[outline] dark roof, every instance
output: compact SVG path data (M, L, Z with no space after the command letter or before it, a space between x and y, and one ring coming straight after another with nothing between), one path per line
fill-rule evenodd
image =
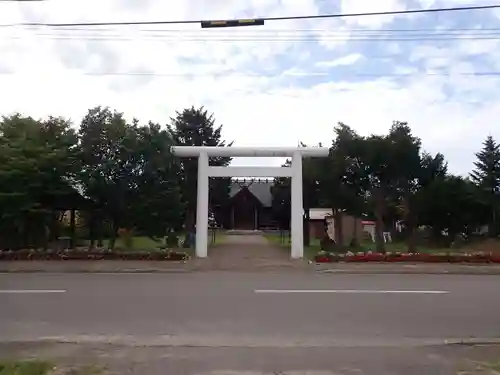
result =
M274 183L273 180L267 180L252 179L248 180L234 180L231 182L230 193L230 198L234 197L243 187L247 187L250 192L260 201L263 206L268 207L272 207L272 194L271 189Z

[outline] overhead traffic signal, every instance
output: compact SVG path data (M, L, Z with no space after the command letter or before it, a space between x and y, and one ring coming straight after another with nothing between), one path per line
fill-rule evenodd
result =
M201 23L201 28L216 28L227 27L250 26L257 26L264 25L264 19L241 19L237 20L225 20L203 21Z

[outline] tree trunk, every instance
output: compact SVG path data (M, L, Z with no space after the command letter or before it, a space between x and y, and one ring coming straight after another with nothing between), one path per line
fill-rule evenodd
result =
M195 211L188 209L188 211L186 215L185 228L184 238L183 245L184 248L187 248L191 246L190 241L192 237L191 234L194 230L195 226Z
M100 248L104 247L103 246L104 222L102 212L99 212L98 216L97 225L98 238L97 239L97 246Z
M409 222L408 227L408 235L407 242L408 252L411 253L416 253L417 251L417 247L416 240L417 238L416 233L415 226L413 222Z
M376 219L375 222L375 236L376 250L381 253L385 253L385 243L383 235L384 229L384 222L383 218L385 206L385 198L383 192L381 188L374 189L375 211L375 215Z
M97 241L97 247L102 248L104 244L104 242L102 230L102 222L99 223L101 227L99 229L99 233Z
M488 236L492 238L496 237L497 233L497 224L496 205L494 204L492 204L492 214L491 212L492 217L492 221L490 225L488 227Z
M49 249L51 233L52 233L50 220L47 224L47 219L44 214L41 218L41 222L43 226L44 231L40 233L39 232L40 238L43 244L43 248L45 251ZM34 224L37 225L38 221L36 218Z
M403 221L405 225L406 232L407 238L407 249L409 253L413 253L417 252L416 241L416 231L417 221L416 216L414 211L413 213L413 207L411 206L409 192L403 199Z
M375 240L376 248L377 252L384 253L385 253L385 243L383 235L384 227L383 219L382 219L381 215L376 214L375 229Z
M359 247L360 244L357 237L358 229L358 219L357 217L353 217L354 222L353 224L353 228L352 237L350 245L351 247L355 248Z
M343 214L341 210L337 210L333 211L335 212L334 216L335 234L335 240L336 244L340 249L344 248L343 224Z
M71 208L70 213L70 249L74 250L76 243L76 210Z
M113 250L115 246L117 237L118 226L118 222L116 219L112 219L112 230L111 237L108 243L108 248L109 250Z
M21 226L20 230L22 237L21 241L8 241L10 242L10 246L14 248L25 248L28 246L29 242L28 218L24 218L22 219L21 220ZM38 248L38 245L34 247Z
M95 235L96 217L95 212L90 212L88 226L89 224L89 249L94 249L95 247Z

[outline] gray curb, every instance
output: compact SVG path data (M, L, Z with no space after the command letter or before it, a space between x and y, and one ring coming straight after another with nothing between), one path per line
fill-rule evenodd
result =
M344 264L331 266L316 264L275 265L255 265L249 264L229 265L207 264L194 264L190 263L165 265L150 263L141 264L100 263L53 263L49 262L45 263L30 262L22 263L5 263L0 262L0 274L13 273L51 273L68 274L79 273L83 274L90 273L100 274L109 273L138 274L157 274L205 272L233 272L256 273L283 272L291 273L304 272L313 274L352 275L360 274L415 275L428 275L432 274L441 275L500 275L500 265L453 265L449 264L433 265L418 265L414 264L398 265L365 264L361 265Z
M176 273L187 273L192 272L191 270L181 269L151 270L153 269L128 269L106 270L41 270L33 269L35 270L23 269L9 269L7 270L0 270L0 274L10 274L14 273L33 274L114 274L118 273L127 274L147 274Z
M229 348L233 347L248 348L329 348L341 347L345 348L378 347L414 347L437 346L474 346L478 345L489 346L495 346L500 345L500 339L494 338L412 338L390 339L353 339L345 338L341 339L307 338L290 337L286 338L266 337L248 337L216 336L168 335L152 336L148 337L125 335L121 336L111 335L68 335L70 336L22 337L2 340L2 345L29 343L54 344L107 345L155 347L182 347Z

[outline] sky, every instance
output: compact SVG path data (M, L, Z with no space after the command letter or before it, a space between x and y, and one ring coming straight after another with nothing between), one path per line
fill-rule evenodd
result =
M176 112L191 106L204 106L223 127L223 137L237 146L297 146L299 141L310 145L331 144L334 127L339 121L349 125L362 135L386 134L393 121L407 121L427 152L445 154L451 172L466 175L472 168L475 155L488 135L500 139L500 10L287 21L269 21L263 26L217 29L201 29L199 24L113 27L0 27L0 116L18 112L38 118L54 115L70 118L76 125L91 107L102 105L124 112L126 117L166 124ZM493 4L493 0L205 0L48 0L28 3L0 2L0 24L31 22L153 21L219 19L349 13ZM235 165L280 165L281 159L237 159Z

